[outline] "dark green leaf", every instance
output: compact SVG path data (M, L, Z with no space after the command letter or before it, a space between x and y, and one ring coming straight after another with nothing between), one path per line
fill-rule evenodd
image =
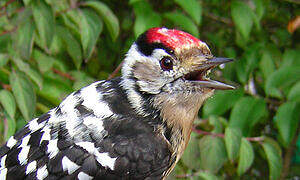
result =
M254 157L254 153L253 148L251 144L246 138L242 138L241 143L239 154L239 159L238 163L237 174L240 176L247 171L247 170L251 165L253 163Z
M279 131L280 136L283 141L283 145L286 147L288 147L288 146L295 135L296 133L299 122L300 112L300 104L298 104L295 102L286 102L279 107L274 118L274 121Z
M281 90L286 87L291 85L293 83L300 80L300 75L299 77L300 72L300 68L298 67L293 66L291 67L287 66L289 67L284 67L279 69L271 74L266 81L265 86L265 90L267 95L280 98L283 98L283 95Z
M214 173L218 172L218 171L223 165L226 160L226 151L224 143L222 139L218 137L208 136L208 135L201 138L200 142L199 147L201 151L200 152L201 163L202 169L207 170Z
M57 32L60 37L64 42L66 45L66 46L68 53L71 57L77 69L79 69L81 65L82 61L82 51L79 43L67 29L62 26L57 26L56 28Z
M223 117L214 116L216 115L212 115L210 116L209 117L209 124L213 125L214 128L213 129L211 132L214 133L222 133L223 131L223 125L221 119Z
M298 81L290 90L288 96L288 100L298 102L300 102L300 82Z
M98 1L89 1L84 3L85 6L88 6L94 9L103 19L107 27L112 39L115 41L119 34L119 23L118 19L106 4L103 3Z
M35 69L31 68L29 64L25 63L23 60L16 57L13 57L13 61L21 71L22 71L29 77L31 77L29 78L38 85L40 89L42 88L43 84L43 79L40 73L38 73Z
M175 0L175 2L181 6L185 11L185 12L189 14L196 23L198 25L199 25L201 21L201 16L202 10L201 3L200 5L199 1L195 0Z
M240 145L242 136L240 129L236 128L228 127L225 130L225 134L224 139L227 152L229 160L233 161L232 162L237 158L239 154L238 154L240 149Z
M15 100L13 96L10 91L4 90L0 90L0 103L3 105L4 109L13 120L15 115L16 111L16 105Z
M203 109L203 113L205 118L206 118L210 115L221 115L223 114L231 108L232 108L235 103L239 100L239 98L243 96L243 92L242 89L237 89L239 90L229 91L217 91L213 97L208 99L205 103Z
M187 147L181 159L185 165L192 169L196 169L196 170L200 168L200 162L199 155L200 157L199 140L195 137L197 137L197 135L193 133L191 134L191 138Z
M44 72L49 71L52 67L54 62L54 58L51 57L38 50L35 49L33 52L33 57L36 61L38 63L38 67L40 71L44 73Z
M32 22L29 20L25 20L25 22L20 25L14 37L14 42L13 40L14 46L18 54L24 59L29 59L32 51L33 43L34 26Z
M136 15L136 21L135 19L134 29L135 37L139 36L140 34L144 32L148 29L152 27L155 27L160 26L161 21L162 19L160 15L160 14L157 13L153 11L153 10L148 2L149 1L142 0L134 3L133 2L134 11Z
M235 1L231 3L231 15L236 27L237 27L238 31L241 33L244 38L244 39L248 40L252 28L253 22L252 18L253 16L253 12L248 5L241 1Z
M75 80L75 81L73 85L73 89L76 90L81 89L81 88L90 84L96 81L95 80L95 79L91 77L87 74L83 72L79 71L72 71L71 74L73 78L74 76Z
M270 170L269 176L270 180L275 180L279 179L281 173L282 165L282 160L280 152L277 149L273 144L266 142L265 141L262 145L264 150L266 154L267 159L269 167L269 172Z
M12 90L16 100L18 106L22 114L27 121L31 120L35 111L36 102L36 98L34 90L32 85L28 79L22 73L16 72L12 72L10 76L10 83L12 87Z
M54 16L51 7L47 5L44 1L45 0L37 0L32 3L32 9L34 20L36 26L40 41L41 41L42 47L47 51L50 46L53 38L54 32Z
M164 16L166 18L173 22L175 25L180 27L184 30L187 31L196 37L199 37L199 33L198 28L196 25L190 18L179 12L167 12L169 13L165 13Z
M235 104L231 112L230 116L229 127L233 127L242 129L241 130L243 135L245 136L249 135L250 132L252 127L264 117L267 116L268 110L267 112L265 100L251 97L243 97Z
M87 60L91 55L98 39L103 27L102 24L102 22L98 15L93 11L91 10L83 10L80 15L81 20L80 29L81 37L81 41L83 49L84 58Z

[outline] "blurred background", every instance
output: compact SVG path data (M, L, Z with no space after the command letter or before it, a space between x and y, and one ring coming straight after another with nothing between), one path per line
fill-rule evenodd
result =
M299 135L300 105L300 36L298 27L300 26L300 0L170 0L160 1L132 0L128 1L106 0L101 1L65 0L0 0L0 144L4 143L7 139L34 117L42 114L56 106L70 93L97 80L108 78L121 62L130 46L139 34L152 27L161 26L180 29L188 32L206 42L215 56L235 58L235 62L219 68L212 73L213 78L236 86L238 90L217 92L206 103L199 113L199 121L195 121L195 130L192 134L190 143L181 160L169 179L290 179L300 179L300 139Z

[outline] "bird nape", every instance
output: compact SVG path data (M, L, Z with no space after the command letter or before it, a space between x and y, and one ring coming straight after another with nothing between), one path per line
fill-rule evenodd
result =
M0 149L0 179L91 179L164 179L172 170L180 158L189 141L193 123L203 102L212 95L215 89L233 89L233 86L212 80L208 76L211 69L221 64L232 61L231 59L214 57L205 43L185 32L173 29L159 28L153 28L140 35L128 52L124 61L122 69L122 76L106 81L98 81L75 92L66 97L59 106L39 117L32 120L23 128L10 138Z

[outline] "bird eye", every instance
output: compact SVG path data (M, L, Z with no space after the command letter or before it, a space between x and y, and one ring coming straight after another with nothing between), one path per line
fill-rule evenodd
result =
M170 57L163 57L160 62L161 68L164 70L172 70L173 68L173 63Z

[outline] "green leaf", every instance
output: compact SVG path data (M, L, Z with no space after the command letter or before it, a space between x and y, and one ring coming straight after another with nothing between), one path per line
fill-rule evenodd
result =
M200 1L194 0L175 0L175 4L176 3L182 7L186 13L188 13L196 23L198 25L200 24L201 20L202 7L200 3L198 2Z
M88 6L92 8L103 18L104 22L106 25L111 37L113 41L115 41L119 34L119 23L118 19L106 4L103 3L98 1L87 1L89 2L84 2L84 4L82 5Z
M288 96L288 100L291 101L300 102L300 81L298 81L290 90Z
M210 132L215 133L223 133L223 130L222 117L214 116L216 115L212 115L210 116L209 117L209 124L210 124L214 127L212 131Z
M199 37L199 33L198 28L192 20L188 17L181 13L177 12L167 12L169 13L165 13L164 16L165 18L170 20L171 21L177 26L181 27L183 30L187 31L196 37Z
M275 70L275 65L273 61L271 53L268 51L264 51L264 53L260 61L259 66L263 74L265 79L267 79L269 75L273 73Z
M295 135L296 133L299 122L300 112L300 104L298 104L295 102L286 102L279 107L274 118L274 121L276 126L279 131L280 136L283 141L283 145L286 147L288 147L291 141Z
M254 22L257 29L260 30L261 28L260 24L260 20L261 20L264 14L265 10L265 6L263 1L259 0L254 0L253 2L255 6L255 13L253 17Z
M12 87L12 90L16 100L18 106L23 116L27 121L31 120L35 111L36 102L36 98L35 93L33 87L31 83L22 73L16 72L12 72L10 76L10 83Z
M200 152L199 145L199 141L196 137L198 136L194 133L192 133L191 136L189 143L181 159L185 165L192 169L199 169L201 164L200 163L200 158L199 160Z
M262 99L250 97L243 97L235 104L231 112L230 116L229 127L231 127L240 128L244 136L248 136L253 126L261 120L262 118L267 116L268 112L267 110L265 101Z
M227 111L232 108L235 103L243 96L243 92L242 89L237 89L239 90L229 91L217 91L213 97L208 99L205 103L203 109L203 115L206 119L209 115L221 115L225 113Z
M15 119L9 116L5 116L6 118L7 124L5 138L6 142L13 134L14 136L16 129L16 123ZM5 112L4 114L6 114Z
M153 11L148 1L142 0L134 3L133 4L134 10L136 17L135 23L134 26L134 31L135 37L137 37L148 29L152 27L156 27L160 26L161 20L162 20L161 15Z
M237 171L238 176L240 176L244 173L246 172L253 162L254 158L254 153L252 145L246 138L242 138L240 147L239 156Z
M43 73L50 70L52 67L55 60L55 59L49 56L48 56L42 52L36 49L33 52L33 57L38 64L38 66L39 70Z
M236 27L237 27L238 30L242 35L245 40L248 40L252 28L253 22L252 18L253 16L253 12L249 6L243 2L239 1L235 1L231 3L231 15Z
M38 85L40 89L42 88L43 84L43 79L40 73L38 73L35 69L31 68L29 64L25 63L24 61L19 58L15 57L12 58L12 59L15 64L16 64L19 69L20 70L24 72L28 77L31 77L29 78Z
M19 26L18 27L16 34L14 35L14 39L13 43L15 48L17 52L22 58L27 60L30 58L32 50L34 35L33 37L34 31L34 26L30 19L24 19L25 22L23 23Z
M270 180L275 180L279 179L281 173L282 165L282 160L280 152L277 149L273 144L266 142L265 141L262 145L264 150L266 154L267 159L270 173L269 172L269 176Z
M16 105L14 97L11 93L12 92L10 92L6 90L0 90L0 103L3 105L4 109L12 119L14 119L16 111Z
M231 160L233 162L237 157L239 152L242 135L240 129L236 128L228 127L225 130L225 134L224 139L227 152L229 160Z
M0 53L0 67L2 67L6 65L9 60L8 56L9 55Z
M199 175L200 179L207 180L219 180L219 178L212 173L208 172L200 172L199 174L198 172L198 177Z
M299 67L300 65L300 61L299 63L300 56L298 51L296 50L291 49L287 49L284 53L282 59L282 61L280 65L280 68L288 67L289 66L295 66Z
M214 173L218 172L218 171L223 165L226 160L226 151L224 143L222 139L218 137L215 137L207 135L202 138L201 139L199 144L200 152L200 156L202 169L207 170Z
M25 5L25 6L30 5L28 4L32 1L30 0L23 0L23 1Z
M265 86L265 90L267 95L279 98L283 98L283 95L282 90L295 82L300 80L300 75L299 77L300 72L300 68L295 66L291 67L287 66L289 67L284 67L279 69L271 74L266 81Z
M82 51L79 43L67 29L62 26L58 26L56 27L57 33L66 45L67 51L68 53L71 57L77 69L79 69L81 65L82 61Z
M72 77L74 77L75 81L73 85L73 89L76 90L78 90L96 81L95 80L95 79L91 77L86 73L81 71L72 71L71 74Z
M37 0L32 2L32 11L35 23L39 37L39 38L44 49L47 50L50 46L53 38L54 32L54 23L55 25L54 16L51 7L47 5L44 1L45 0Z
M92 53L98 39L103 27L102 24L102 22L100 18L94 11L89 10L82 10L80 15L81 19L80 29L81 37L81 42L82 44L84 57L86 60L89 59Z

